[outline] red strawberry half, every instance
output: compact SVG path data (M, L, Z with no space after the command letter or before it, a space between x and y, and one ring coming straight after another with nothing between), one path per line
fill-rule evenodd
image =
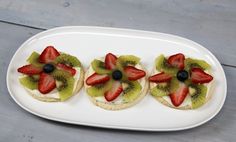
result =
M86 83L88 85L92 85L90 86L95 85L107 82L108 80L109 82L110 77L107 75L106 74L100 75L96 73L93 74L87 78Z
M213 80L213 77L210 75L204 72L202 69L198 68L192 68L191 71L191 81L194 83L198 83L202 84L204 83L208 83Z
M160 73L155 75L154 75L150 77L149 76L149 81L152 82L158 83L167 82L171 80L172 78L172 76L163 72Z
M108 53L105 58L105 67L106 69L110 69L111 70L115 68L116 64L117 57L111 53Z
M45 48L41 54L39 58L39 61L42 63L49 63L53 61L56 57L60 55L60 54L53 46L49 46Z
M68 72L73 76L76 74L76 70L70 66L68 66L64 64L57 64L57 68Z
M49 93L51 91L56 87L56 83L53 77L48 74L44 73L41 73L40 76L38 84L38 90L43 94Z
M133 81L137 80L145 76L146 75L145 71L138 69L132 66L126 66L124 69L124 71L126 75L128 78L128 80Z
M168 63L172 66L179 68L180 70L184 69L184 63L185 57L182 53L178 53L178 54L173 55L168 58Z
M17 71L21 73L29 75L33 75L38 74L42 72L42 68L36 67L34 65L30 64L28 65L26 65L19 68L18 69Z
M106 92L105 93L105 99L108 101L112 101L118 97L121 93L123 90L121 83L119 81L115 81L112 86L111 90L110 90Z
M170 96L172 104L177 107L182 104L184 100L189 92L189 90L187 86L183 83L182 82L176 92L171 93Z

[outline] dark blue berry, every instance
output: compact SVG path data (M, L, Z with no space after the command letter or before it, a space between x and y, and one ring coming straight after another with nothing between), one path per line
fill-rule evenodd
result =
M50 64L45 64L43 67L43 71L46 73L52 73L50 72L54 71L55 68L54 65Z
M115 80L120 80L122 77L122 72L120 70L116 70L112 72L112 78Z
M181 70L177 72L177 78L178 80L183 82L184 81L187 79L188 79L188 72L185 70Z

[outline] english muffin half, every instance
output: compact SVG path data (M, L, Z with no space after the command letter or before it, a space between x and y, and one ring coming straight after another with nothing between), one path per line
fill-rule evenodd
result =
M207 62L203 60L195 59L189 57L185 59L185 55L181 53L177 53L179 54L172 55L168 57L161 55L156 59L154 68L151 75L153 76L149 77L150 87L150 92L153 97L166 106L178 109L195 109L200 107L204 105L210 98L212 94L213 78L210 74L210 70L211 66Z
M79 91L83 85L84 75L83 67L78 59L74 56L61 52L57 51L53 46L47 46L41 54L34 52L28 57L27 61L27 65L21 66L23 67L18 68L18 72L20 73L19 78L20 84L27 90L28 94L36 99L41 101L52 102L57 102L64 101L68 99Z
M86 91L91 101L96 105L104 109L111 110L118 110L127 108L132 106L139 102L146 94L148 89L148 83L146 80L146 72L144 68L140 62L140 58L133 55L127 55L117 56L109 52L105 57L94 59L91 64L85 75L85 83L84 81Z

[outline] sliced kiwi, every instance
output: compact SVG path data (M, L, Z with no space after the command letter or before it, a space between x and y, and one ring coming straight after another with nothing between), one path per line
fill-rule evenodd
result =
M116 65L118 69L122 70L123 68L124 67L130 65L134 66L138 64L140 62L140 58L133 55L121 55L123 56L119 56L119 58L117 60L117 64Z
M159 96L157 97L165 96L169 95L169 87L168 83L158 83L156 87L155 85L155 87L151 89L150 93L154 96Z
M19 80L22 85L27 88L31 90L37 89L38 87L38 80L35 79L31 76L26 76L19 79Z
M52 74L52 75L56 81L57 90L58 90L60 97L61 101L64 101L71 97L73 94L73 92L75 80L68 72L60 70L55 70Z
M176 92L179 87L180 83L180 81L175 77L173 77L170 82L169 87L170 85L170 93L175 92Z
M166 58L165 58L163 54L162 54L158 57L157 57L155 62L156 64L156 69L161 72L170 73L168 74L176 75L177 71L178 73L178 68L174 67L169 65Z
M40 63L39 60L39 56L40 56L37 52L33 52L27 60L29 63L35 65L33 66L41 67L44 65Z
M191 78L190 78L186 80L183 82L188 86L192 84Z
M91 64L92 67L94 71L98 74L106 74L111 73L111 71L106 69L105 67L105 63L99 60L95 59L94 59Z
M31 79L34 79L32 80L36 82L39 81L40 75L32 75L28 77L31 77Z
M158 83L156 87L155 85L155 87L151 89L150 93L154 96L159 96L159 97L163 96L167 96L168 95L172 92L174 92L178 89L179 85L179 80L178 82L177 78L174 77L170 82L162 83Z
M122 82L123 90L123 101L126 102L130 102L134 100L140 95L140 91L142 90L142 87L138 81L130 81L126 80L128 81L124 81Z
M200 85L195 84L191 84L189 87L189 93L191 97L192 104L192 108L194 109L198 108L204 104L205 104L206 99L207 87L204 85L198 84Z
M198 93L196 88L191 86L189 88L189 95L192 96L196 95Z
M203 60L194 59L190 58L186 58L188 59L185 59L185 70L189 71L191 68L195 67L200 68L204 70L211 68L210 67L210 65L206 62Z
M55 63L57 64L60 63L68 65L72 67L80 67L81 65L80 61L74 56L68 54L62 53L55 59Z
M95 97L104 96L104 93L109 90L111 89L112 85L112 80L110 80L104 84L100 84L93 86L89 87L87 90L88 95L92 97Z

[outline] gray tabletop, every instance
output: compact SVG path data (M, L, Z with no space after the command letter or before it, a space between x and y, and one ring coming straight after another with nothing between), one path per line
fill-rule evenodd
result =
M0 86L0 142L7 142L23 141L28 142L40 142L55 141L59 142L70 141L110 141L114 142L133 141L160 141L177 142L198 141L206 142L211 141L217 142L224 141L234 142L236 138L236 89L235 89L236 79L236 1L232 0L171 0L59 0L43 0L39 1L33 0L0 0L0 77L1 81ZM227 99L223 108L217 116L209 122L196 128L188 130L175 132L139 132L116 130L70 125L46 120L35 116L21 109L11 98L7 90L5 78L8 65L12 56L17 49L25 40L34 35L49 28L67 25L85 25L127 28L154 31L174 34L188 38L201 44L210 50L220 61L225 71L227 79L228 87Z

